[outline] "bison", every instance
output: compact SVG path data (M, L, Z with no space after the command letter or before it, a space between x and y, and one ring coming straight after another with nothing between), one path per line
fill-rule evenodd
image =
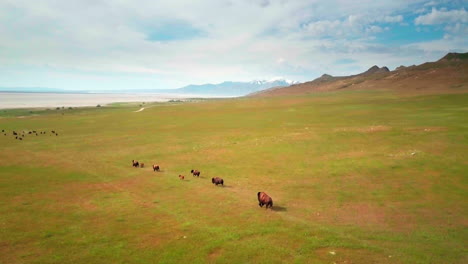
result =
M220 184L224 186L224 182L222 178L216 177L214 178L212 178L212 183L217 185Z
M192 168L191 173L192 173L194 177L195 176L199 177L200 175L200 171L196 170L193 170Z
M181 175L179 175L179 178L182 180L186 179L185 178L185 176Z
M155 165L155 164L152 166L154 172L155 171L159 171L160 169L159 165Z
M140 163L140 168L144 168L144 163Z
M136 168L139 167L139 162L134 160L132 160L132 166Z
M258 192L257 195L260 207L263 207L263 205L266 205L266 209L271 208L273 206L273 202L271 197L269 196L264 192Z

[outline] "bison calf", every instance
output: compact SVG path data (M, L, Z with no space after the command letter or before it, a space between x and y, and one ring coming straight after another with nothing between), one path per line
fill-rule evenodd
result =
M191 173L192 173L194 177L195 176L199 177L200 175L200 171L196 170L193 170L192 168Z
M179 177L182 181L183 180L186 178L182 175L179 175Z

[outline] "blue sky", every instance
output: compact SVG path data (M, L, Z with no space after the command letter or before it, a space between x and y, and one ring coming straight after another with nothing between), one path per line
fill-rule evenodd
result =
M468 5L466 0L396 0L388 1L366 0L355 1L347 0L204 0L200 1L122 0L118 1L102 0L63 1L57 0L1 0L0 5L0 87L45 87L75 90L79 89L94 90L176 88L191 84L217 83L225 81L249 81L257 79L272 79L280 77L301 82L311 80L323 74L346 75L359 73L374 65L386 66L392 69L400 65L410 65L436 60L449 52L468 52Z

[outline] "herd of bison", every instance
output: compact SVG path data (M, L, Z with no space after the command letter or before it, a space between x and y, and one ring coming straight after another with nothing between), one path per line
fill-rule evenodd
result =
M12 136L14 136L16 140L22 140L28 135L33 136L33 135L37 136L42 135L47 135L48 133L48 131L38 131L34 130L30 131L24 131L18 132L13 130L11 133ZM58 134L55 130L51 130L49 133L49 135L53 135L58 136ZM9 134L6 130L5 131L3 128L1 132L6 136Z
M257 196L259 202L259 206L262 207L265 205L265 209L272 208L273 204L273 201L271 197L264 192L259 192L258 191ZM224 187L224 182L223 178L215 177L211 179L212 183L216 185L216 186L220 184ZM146 164L133 160L132 161L132 166L136 168L144 168ZM200 171L192 169L191 171L190 171L194 178L195 177L200 177ZM152 167L154 172L159 172L160 170L160 166L153 163ZM179 179L184 180L186 176L178 174Z
M52 135L58 136L58 133L54 130L49 131L51 132L45 131L38 131L32 130L34 131L21 131L23 132L12 131L11 135L15 137L16 140L22 140L28 135L32 136L47 135L47 134ZM257 197L259 202L259 206L262 207L265 205L266 209L272 208L273 204L272 198L264 192L258 192ZM224 186L224 179L217 177L211 179L212 183L216 185L216 186L220 185ZM132 160L132 166L136 168L144 168L145 164L134 160ZM195 177L200 177L200 171L196 170L190 170L191 174ZM154 172L160 172L160 166L153 163L152 167ZM184 180L186 176L182 175L178 175L179 179ZM8 132L3 129L2 132L6 137Z

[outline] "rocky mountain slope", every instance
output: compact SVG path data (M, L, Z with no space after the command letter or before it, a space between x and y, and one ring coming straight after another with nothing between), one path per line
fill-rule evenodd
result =
M425 63L420 65L407 67L401 66L391 72L387 67L373 66L367 71L360 74L348 76L333 76L326 74L312 81L279 88L273 88L252 94L249 96L280 96L306 94L318 92L345 90L384 89L391 89L399 92L420 93L456 93L468 91L468 53L449 53L438 61Z

